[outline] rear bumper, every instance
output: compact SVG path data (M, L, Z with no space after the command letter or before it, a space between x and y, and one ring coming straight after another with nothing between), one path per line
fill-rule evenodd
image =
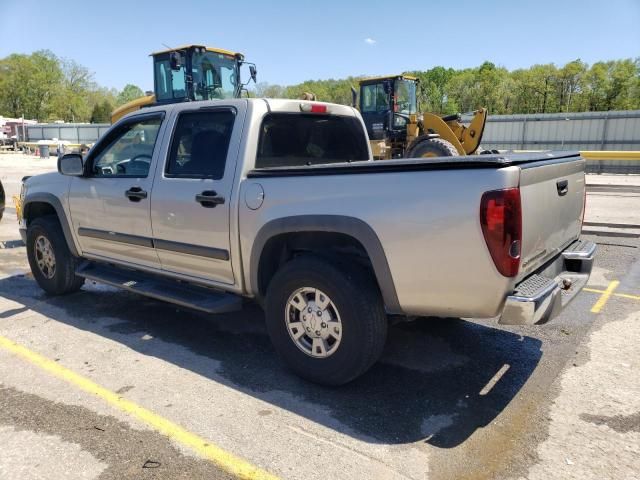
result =
M499 323L511 325L521 325L544 324L554 317L575 297L588 281L592 268L596 250L596 246L594 242L578 240L566 248L557 258L516 285L513 294L507 297Z

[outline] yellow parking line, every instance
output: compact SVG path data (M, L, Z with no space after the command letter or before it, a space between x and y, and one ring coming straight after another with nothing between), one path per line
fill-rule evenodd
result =
M277 480L277 477L214 445L209 441L190 432L178 425L132 402L80 375L37 353L30 350L0 335L0 347L28 361L32 364L77 387L82 390L99 397L109 404L133 417L164 435L193 450L222 469L240 479L253 480Z
M636 295L627 294L619 293L613 293L613 296L623 298L635 300L640 300L640 296ZM584 288L583 290L588 292L595 293L605 293L605 290L596 289L588 288Z
M591 309L591 313L599 313L606 304L610 298L613 294L620 282L616 280L610 282L606 290L602 293L600 297Z

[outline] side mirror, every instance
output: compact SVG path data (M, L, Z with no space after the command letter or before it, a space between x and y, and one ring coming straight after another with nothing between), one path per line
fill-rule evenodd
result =
M249 65L250 76L254 83L257 83L257 69L255 65Z
M82 176L84 173L84 165L82 156L79 154L66 154L58 159L58 165L57 165L59 173L69 176Z
M357 90L352 86L351 87L351 93L352 99L351 103L353 108L357 108L357 104L358 94Z
M171 52L169 58L170 66L171 70L178 71L181 69L182 65L182 58L180 53L178 52Z

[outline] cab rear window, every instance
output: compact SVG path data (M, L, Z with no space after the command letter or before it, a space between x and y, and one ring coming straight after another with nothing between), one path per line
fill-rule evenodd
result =
M359 120L354 117L312 114L273 113L265 116L262 124L256 164L256 168L287 167L324 164L365 160L369 159L366 135Z

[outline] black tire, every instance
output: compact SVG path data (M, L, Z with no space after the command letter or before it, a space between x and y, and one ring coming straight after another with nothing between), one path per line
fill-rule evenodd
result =
M439 157L456 156L460 154L452 143L441 138L424 137L418 137L407 150L405 157L409 158L434 157Z
M2 184L0 181L0 220L2 220L5 207L5 200L6 202L5 196L5 192Z
M388 322L379 290L371 275L357 265L338 266L328 260L307 256L294 259L285 264L275 275L268 287L265 308L268 333L277 351L291 370L303 378L322 385L335 386L347 383L364 373L380 358L386 341ZM287 303L295 291L303 287L318 288L331 299L341 319L341 339L334 352L324 358L314 357L300 349L290 334L287 325Z
M33 276L40 287L46 292L53 295L61 295L71 293L81 289L85 279L74 274L79 260L71 254L58 219L52 215L35 219L29 225L27 231L27 256ZM55 266L50 272L51 277L41 269L38 262L35 244L40 237L44 237L49 243L54 256Z

